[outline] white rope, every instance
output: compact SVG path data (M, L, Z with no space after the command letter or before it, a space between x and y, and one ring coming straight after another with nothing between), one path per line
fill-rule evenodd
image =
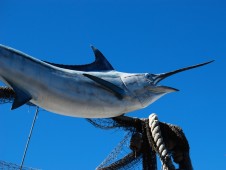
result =
M20 167L20 170L21 170L23 169L23 165L25 160L26 155L29 145L30 140L32 135L33 129L38 115L39 109L39 107L37 107L36 110L32 124L28 138L25 148L22 160Z
M170 154L168 152L164 142L163 137L162 137L158 118L156 114L151 114L149 117L149 126L151 130L151 134L154 140L154 142L162 164L162 169L165 170L175 170L175 168L170 157Z

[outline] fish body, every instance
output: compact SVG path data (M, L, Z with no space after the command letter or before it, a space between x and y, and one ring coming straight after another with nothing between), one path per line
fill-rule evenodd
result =
M88 118L100 118L113 117L146 107L165 94L176 91L176 89L164 86L157 86L157 83L164 78L163 74L135 73L125 73L116 71L113 68L100 51L93 47L93 49L96 59L93 63L86 65L80 65L70 66L51 63L39 60L35 58L14 49L1 45L0 46L0 79L15 91L16 97L12 105L12 109L15 109L29 102L42 108L48 111L68 116Z

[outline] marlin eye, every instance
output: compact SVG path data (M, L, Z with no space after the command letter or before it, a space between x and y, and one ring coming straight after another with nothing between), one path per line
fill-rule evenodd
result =
M152 78L151 74L147 73L146 72L145 77L148 79L152 79Z
M145 77L149 82L151 81L152 82L153 81L153 77L152 74L148 73L147 74L146 72Z

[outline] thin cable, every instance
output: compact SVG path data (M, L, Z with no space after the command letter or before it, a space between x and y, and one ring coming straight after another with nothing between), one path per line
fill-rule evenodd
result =
M22 170L26 155L29 145L30 140L32 135L33 129L38 115L39 109L39 107L37 107L36 110L32 124L28 138L25 148L22 160L20 167L20 170Z

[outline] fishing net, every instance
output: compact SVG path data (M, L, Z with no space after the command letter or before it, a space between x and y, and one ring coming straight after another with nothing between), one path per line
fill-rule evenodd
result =
M96 169L99 170L136 170L140 169L147 170L157 170L156 154L149 144L148 140L147 129L144 123L141 119L136 118L132 118L124 116L119 116L119 117L103 119L89 119L87 120L97 128L106 129L111 129L116 128L121 129L127 132L125 136L122 140L113 150L107 157Z
M15 96L15 94L13 90L11 90L13 89L8 87L2 86L0 86L0 104L10 103L14 100Z
M22 169L20 169L20 165L14 164L15 163L10 163L5 161L1 161L0 159L0 170L40 170L36 168L27 167L23 167Z
M175 170L175 168L171 161L172 156L174 163L178 164L178 168L186 170L193 170L189 154L189 145L187 140L181 128L177 126L167 123L159 122L158 127L161 132L161 136L150 131L149 119L145 119L133 118L125 116L118 116L120 117L101 119L87 119L91 124L98 128L105 129L119 129L123 130L127 132L125 136L121 141L105 159L96 169L99 170L124 170L131 169L139 170L137 169L150 170L157 170L157 166L156 155L159 155L163 164L162 170ZM156 136L160 138L165 143L169 157L165 156L161 151L162 145L159 145L159 140L155 141Z

